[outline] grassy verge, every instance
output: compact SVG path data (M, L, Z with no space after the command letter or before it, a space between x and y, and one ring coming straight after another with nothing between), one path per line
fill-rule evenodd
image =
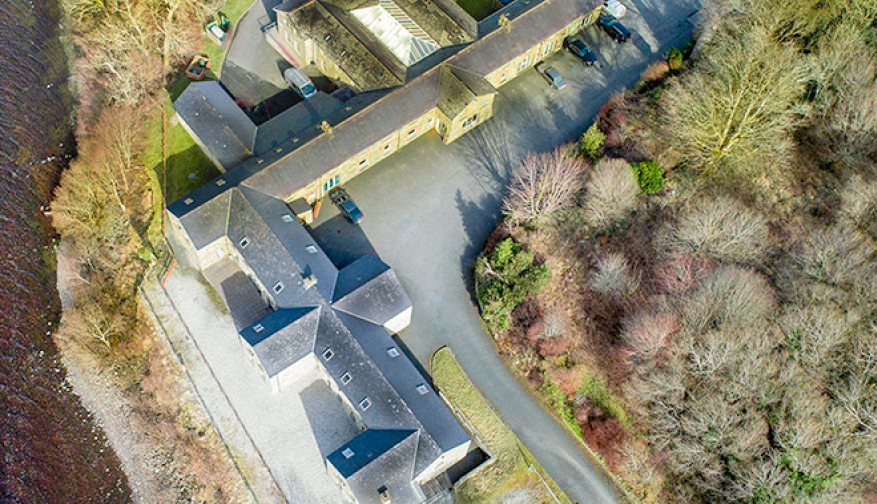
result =
M497 10L499 6L498 2L495 0L456 0L457 3L469 14L477 21L479 21L485 18Z
M471 383L449 349L443 348L435 354L431 365L434 383L449 401L464 417L493 454L494 462L477 470L459 485L456 490L457 502L463 504L495 502L506 496L514 496L533 503L555 503L554 499L541 482L536 474L528 468L532 463L562 503L571 503L568 498L547 475L515 435L497 416Z

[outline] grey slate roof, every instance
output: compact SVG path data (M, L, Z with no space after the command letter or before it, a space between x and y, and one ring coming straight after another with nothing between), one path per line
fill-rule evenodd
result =
M363 432L329 455L327 459L343 478L348 478L366 466L398 445L410 436L416 435L417 431L411 429L397 430L368 429ZM343 453L349 449L353 454L348 458Z
M385 488L389 491L391 502L403 504L412 503L418 503L423 501L423 495L419 488L412 482L413 472L412 461L418 448L418 434L414 433L403 438L396 444L382 453L370 463L365 465L346 479L347 482L360 504L381 504L380 497L378 491ZM370 436L362 444L367 446L372 443L387 443L404 434L405 431L394 431L398 434L386 434L370 435L368 430L357 437ZM380 440L386 436L387 441Z
M333 308L377 325L382 326L396 316L412 306L411 301L396 275L388 266L380 272L382 262L374 256L366 255L343 269L339 274L339 279L343 277L345 282L338 281L343 290L337 287L334 297ZM359 284L347 293L343 292L355 284Z
M215 159L226 171L238 165L252 153L255 136L255 126L221 86L219 82L209 81L191 83L172 105L180 118L198 139L210 157Z
M313 352L320 316L321 306L312 307L282 308L275 311L260 320L255 324L242 330L240 334L253 349L269 377L274 376Z

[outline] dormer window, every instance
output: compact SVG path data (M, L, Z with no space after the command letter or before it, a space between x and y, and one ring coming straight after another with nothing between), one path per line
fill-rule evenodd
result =
M283 291L284 287L284 286L283 282L278 282L273 286L273 290L275 294L278 294Z
M365 411L371 406L371 402L369 398L364 398L359 404L361 411Z
M241 239L239 243L241 248L245 248L249 245L250 241L247 237L245 237Z
M263 331L264 330L264 326L260 323L261 324L255 324L257 325L253 326L253 330L257 333L259 333Z
M352 378L349 372L345 372L340 378L340 383L341 381L342 385L347 385L352 379Z
M348 447L343 450L342 451L342 455L346 458L344 459L349 459L353 457L354 455L354 451L349 447Z
M331 349L327 349L323 352L322 356L324 360L328 362L330 360L331 360L334 355L334 353Z
M387 353L391 358L395 358L399 356L400 354L399 350L394 346L387 349Z

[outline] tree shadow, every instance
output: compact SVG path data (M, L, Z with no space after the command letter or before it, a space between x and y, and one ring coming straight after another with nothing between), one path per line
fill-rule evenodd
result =
M466 200L458 189L455 195L455 202L463 223L463 229L467 238L466 246L459 258L460 264L460 272L473 302L475 302L475 295L472 266L475 260L480 253L485 242L495 228L501 216L501 197L495 197L487 198L482 202Z
M362 431L358 425L353 413L344 403L341 398L330 389L327 383L319 379L314 381L300 392L299 396L303 406L315 440L324 461L326 457L352 439Z
M501 121L494 118L480 125L457 141L460 146L461 155L472 165L471 171L480 185L489 191L493 185L503 186L507 184L510 174L510 167L517 154L512 150L515 144L510 137L510 131L505 121Z

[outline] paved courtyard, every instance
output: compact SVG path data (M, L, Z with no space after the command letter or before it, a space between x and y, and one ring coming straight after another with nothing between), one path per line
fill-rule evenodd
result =
M698 8L697 0L631 1L624 22L635 34L630 43L617 45L596 27L587 28L582 37L599 54L598 67L586 68L567 53L558 53L547 60L569 81L569 87L556 92L532 69L500 89L495 117L447 147L436 134L428 134L344 186L366 215L360 227L345 222L334 207L325 204L313 232L335 262L348 263L363 253L374 251L399 274L414 304L412 324L400 337L425 368L434 349L449 344L475 383L558 483L578 502L593 504L618 502L612 486L577 447L576 441L534 402L498 358L491 338L483 330L470 291L470 265L498 221L504 188L510 168L527 152L552 150L555 146L577 139L612 93L636 83L642 70L672 46L682 47L692 34L689 17Z

